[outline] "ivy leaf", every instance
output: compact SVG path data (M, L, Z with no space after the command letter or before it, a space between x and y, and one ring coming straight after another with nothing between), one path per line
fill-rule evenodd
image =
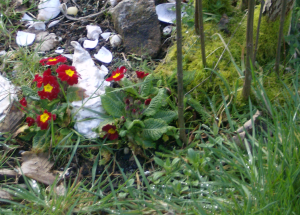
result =
M86 90L82 88L78 87L74 87L70 86L69 88L68 86L67 93L67 98L69 102L78 101L84 100L83 99L88 97L85 93Z
M154 115L158 110L161 106L162 104L162 100L164 96L165 90L162 88L161 88L158 93L151 101L149 105L145 110L143 113L143 115L150 116Z
M178 116L177 117L177 112L169 110L163 110L158 112L152 116L155 119L161 119L165 121L167 123L169 123L176 119Z
M142 137L143 135L144 139L149 139L154 141L159 139L163 134L167 132L168 128L168 124L163 120L159 119L155 119L151 118L144 121L145 126L143 130Z

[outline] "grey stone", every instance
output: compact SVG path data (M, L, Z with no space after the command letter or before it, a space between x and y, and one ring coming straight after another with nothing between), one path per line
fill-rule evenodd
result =
M155 57L160 49L161 45L161 36L160 27L157 15L155 9L155 5L154 0L124 0L110 10L112 16L112 20L117 31L121 35L123 39L125 51L128 52L134 53L138 55L150 55L151 57Z

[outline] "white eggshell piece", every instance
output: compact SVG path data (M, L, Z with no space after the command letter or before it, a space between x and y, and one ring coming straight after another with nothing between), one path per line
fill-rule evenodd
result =
M163 34L166 35L167 35L171 34L172 30L173 27L171 26L166 26L163 30Z
M121 45L122 41L122 39L120 35L112 35L114 36L110 37L110 43L112 47L116 47L120 45Z
M112 57L113 57L111 52L103 46L98 52L98 53L94 55L95 58L100 61L104 63L110 63L112 61Z
M86 26L87 32L87 38L91 40L96 40L100 37L99 36L102 32L101 28L98 26L92 25L88 25Z
M34 41L36 36L35 34L29 33L22 31L18 31L17 34L16 41L19 46L27 46L31 45Z
M39 5L38 6L38 12L37 19L40 20L46 21L54 18L57 17L60 12L60 7L59 9L60 4L60 0L41 0Z
M98 43L98 39L96 40L92 41L94 40L85 40L83 44L83 47L86 48L92 49L96 47Z
M101 34L102 38L106 40L106 42L109 38L111 34L111 32L106 32Z
M21 21L27 21L28 22L33 21L33 18L29 16L29 15L25 13L22 18Z

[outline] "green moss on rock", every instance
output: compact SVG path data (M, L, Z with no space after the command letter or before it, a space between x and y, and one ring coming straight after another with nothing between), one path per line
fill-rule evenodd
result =
M244 63L244 57L246 54L246 36L247 18L245 18L232 38L228 48L230 52L225 51L215 71L211 77L194 91L193 95L200 100L204 100L205 96L204 92L210 96L215 95L220 95L220 87L228 96L227 88L230 87L230 95L236 93L237 98L235 100L238 104L241 97L237 94L241 91L243 84L242 70ZM190 90L199 83L210 76L212 72L210 69L203 69L201 57L201 49L200 38L195 34L194 30L183 27L183 69L185 73L196 72L193 81L185 87L186 91ZM279 19L274 22L269 22L267 17L263 17L261 23L257 55L256 60L261 66L271 62L275 59L278 36L279 26ZM214 68L223 52L225 45L224 43L228 43L230 36L225 35L219 31L216 24L208 22L204 23L205 36L205 45L207 64L207 68ZM170 49L164 61L156 68L155 72L168 77L176 71L177 63L177 49L175 44ZM275 92L279 92L281 85L277 83L275 77L270 76L265 78L269 80L264 84L268 95L271 99L277 96ZM260 9L259 5L255 10L254 27L254 42L256 39L256 32ZM233 33L241 21L243 17L234 17L234 22L229 26L229 30ZM284 35L287 34L291 17L291 12L285 19Z

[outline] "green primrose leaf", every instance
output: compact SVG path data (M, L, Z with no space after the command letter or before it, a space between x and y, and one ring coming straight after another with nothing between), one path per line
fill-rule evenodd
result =
M151 91L151 90L153 87L153 86L152 82L153 78L152 74L151 74L147 76L146 77L142 84L140 90L141 88L141 96L144 97L148 97L150 95Z
M160 111L153 115L152 117L156 119L161 119L165 121L167 123L169 123L176 119L177 119L178 115L177 116L177 112L168 110L160 110Z
M83 99L88 97L85 93L86 90L82 88L78 87L74 87L70 86L69 88L68 86L67 93L67 98L69 102L78 101L84 100Z
M155 119L151 118L144 121L145 127L144 126L142 135L145 139L149 139L154 141L159 139L163 134L167 132L168 128L168 124L163 120L159 119Z
M136 119L137 120L129 121L131 120L126 120L125 124L124 122L125 127L129 130L134 126L135 126L135 125L140 127L143 128L145 127L144 123L140 120Z
M113 91L112 93L108 93L103 95L101 95L101 99L102 105L106 112L114 117L116 117L118 118L124 115L124 110L125 110L124 106L124 102L120 101L121 100L116 100L114 93Z
M162 88L160 88L158 93L151 101L149 105L145 110L143 113L143 115L150 116L154 115L158 111L162 104L162 101L164 97L165 90Z
M21 89L22 91L24 96L31 96L35 97L39 95L35 92L37 91L32 90L30 87L23 85L22 87L21 85Z

